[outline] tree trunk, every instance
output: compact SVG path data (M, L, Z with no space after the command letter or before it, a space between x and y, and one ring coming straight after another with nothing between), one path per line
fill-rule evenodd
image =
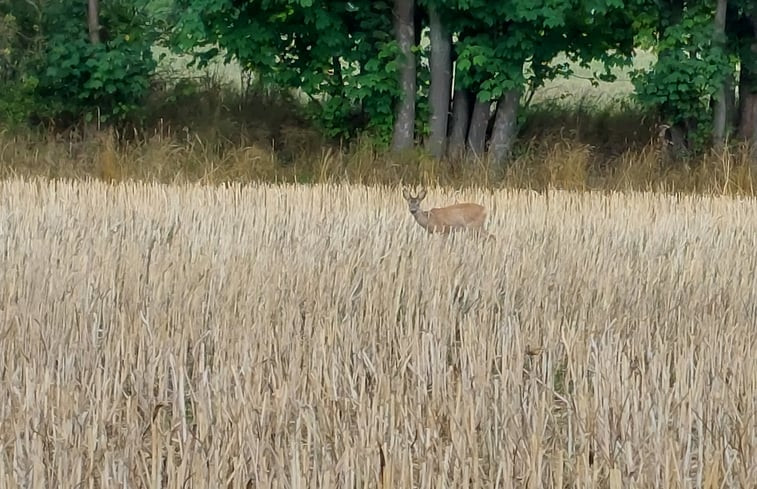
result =
M491 101L481 101L476 97L469 128L467 140L469 149L475 156L480 158L484 155L486 148L486 134L489 121L491 117Z
M334 77L336 81L337 86L342 87L344 86L343 79L343 75L342 71L341 62L339 56L332 56L332 68Z
M727 110L727 91L729 83L726 76L714 96L715 102L713 118L713 123L712 134L713 144L718 148L722 147L725 141L727 126L728 115ZM725 28L727 0L717 0L717 4L714 24L714 40L721 48L725 49Z
M463 155L471 117L471 103L472 95L468 90L458 89L454 91L453 106L452 121L449 139L448 154L453 157L458 157Z
M494 164L500 167L510 158L511 152L517 133L517 118L521 92L515 88L504 93L498 102L495 120L490 143L490 155Z
M88 0L87 15L88 29L89 37L91 44L96 45L101 43L99 16L99 0ZM100 128L100 122L99 117L93 117L91 121L87 122L86 119L83 123L83 133L87 135L96 135Z
M753 30L751 34L752 38L746 41L750 47L749 51L742 52L741 60L741 69L739 81L739 122L738 133L740 137L749 141L754 154L757 149L757 37L754 36L757 29L757 11L751 15L750 20Z
M433 157L439 159L443 157L446 149L451 86L452 60L451 54L452 40L450 33L443 24L436 8L432 4L429 8L430 38L431 49L430 62L430 127L429 150Z
M750 140L754 132L754 128L757 127L757 94L751 84L747 79L750 78L749 74L742 64L742 69L739 86L739 128L738 133L740 137L745 139Z
M738 136L748 142L753 168L757 171L757 93L754 86L744 81L744 69L742 64L742 74L739 86L739 119Z
M392 150L401 151L412 147L414 140L415 107L416 87L416 66L415 57L412 51L415 37L414 28L414 0L395 0L394 9L395 35L401 51L401 56L399 80L402 94L401 99L397 107L392 142Z
M679 156L688 146L688 132L689 124L681 122L673 122L680 118L675 108L665 104L659 104L658 108L663 121L669 126L669 140L671 144L667 152ZM678 24L682 21L684 9L684 0L671 0L667 5L667 12L669 26ZM673 63L674 48L668 45L660 50L655 66L661 66L667 63ZM668 44L666 34L662 34L663 44Z
M99 12L99 0L88 0L88 26L90 42L93 44L99 44L101 40L100 37Z
M737 116L738 112L736 109L736 95L734 73L730 72L729 73L726 79L726 91L725 96L726 104L727 128L732 134L735 127L737 127Z

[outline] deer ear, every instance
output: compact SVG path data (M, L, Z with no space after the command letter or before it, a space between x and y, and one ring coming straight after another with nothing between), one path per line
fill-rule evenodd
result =
M422 200L425 198L426 194L426 190L424 189L422 189L419 193L417 198L420 200Z
M411 198L409 192L408 193L407 189L403 189L402 194L405 199L408 200Z

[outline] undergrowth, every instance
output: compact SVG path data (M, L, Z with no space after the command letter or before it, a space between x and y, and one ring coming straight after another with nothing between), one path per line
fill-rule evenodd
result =
M753 195L753 181L750 155L747 146L735 142L720 150L685 159L672 155L670 148L658 138L652 118L622 97L597 102L584 95L577 100L545 100L524 108L519 138L512 161L503 168L495 168L484 160L465 158L436 161L421 148L398 156L365 136L352 141L328 141L302 116L295 95L253 89L239 91L209 79L201 79L158 88L149 99L150 117L137 124L85 133L78 128L0 131L0 176L40 176L52 178L96 177L113 182L125 180L209 183L268 181L309 183L344 182L371 184L433 184L457 187L469 187L592 190L635 190Z

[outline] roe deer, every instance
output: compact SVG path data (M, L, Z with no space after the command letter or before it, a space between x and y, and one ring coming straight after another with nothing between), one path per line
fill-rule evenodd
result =
M439 233L446 234L451 231L468 230L478 231L492 239L494 238L483 230L483 226L487 215L484 207L480 205L471 203L462 203L440 208L434 208L427 211L421 210L420 204L426 195L426 190L421 190L417 196L412 196L407 190L403 188L403 197L407 200L410 212L420 226L424 228L429 233Z

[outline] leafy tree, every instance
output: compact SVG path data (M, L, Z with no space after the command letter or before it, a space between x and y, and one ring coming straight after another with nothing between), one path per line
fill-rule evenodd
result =
M595 75L602 79L612 79L610 69L614 66L628 63L633 47L634 34L632 17L636 4L614 0L587 1L583 0L547 0L535 3L529 0L514 0L493 3L482 0L459 0L446 3L451 29L457 34L455 99L465 105L470 103L465 91L475 94L475 102L468 127L468 146L476 153L482 153L484 136L490 115L490 106L496 105L496 115L492 130L490 154L493 161L500 164L507 160L516 136L519 101L527 86L537 87L555 76L571 74L568 64L554 66L550 64L558 53L566 53L570 59L584 66L593 60L604 61L606 71ZM458 138L465 123L457 117L451 133ZM462 115L466 111L453 108L453 113ZM532 67L528 72L524 69L527 63Z
M713 3L700 0L668 0L659 3L661 8L652 10L637 18L639 41L648 45L659 55L656 63L650 70L638 71L633 76L639 100L658 111L660 118L670 126L670 138L678 150L701 151L711 142L720 145L728 135L730 125L737 125L736 135L756 143L757 137L757 5L751 0L719 0ZM736 98L734 83L737 67L739 72L738 87L738 110L734 107Z
M677 0L663 3L664 7L656 11L657 16L645 19L657 24L659 38L654 47L658 55L657 63L649 71L637 71L633 77L639 101L658 110L661 118L671 126L674 143L678 146L694 149L703 149L712 131L713 115L710 107L712 99L721 88L727 77L734 69L724 48L724 43L718 41L715 31L715 6L708 2L699 1L689 2Z
M34 94L38 81L30 69L37 60L41 51L42 39L38 32L42 14L35 3L22 0L11 0L0 4L0 122L13 125L25 123L34 104Z
M489 148L490 157L499 164L507 161L517 133L520 99L551 78L570 74L570 65L551 63L558 54L565 53L570 60L584 66L599 59L606 67L594 77L611 81L611 68L629 63L637 34L660 20L651 0L510 0L499 2L480 0L396 0L392 1L263 0L240 2L229 0L177 0L176 48L194 54L201 64L223 50L228 59L237 59L245 69L254 72L263 83L303 92L309 99L311 114L331 137L348 137L363 129L397 149L406 148L429 128L428 148L434 156L460 152L465 145L474 154L484 155L493 109L494 117ZM655 105L668 95L654 77L665 69L639 76L640 98ZM418 46L421 29L429 26L430 54ZM692 113L696 96L685 94ZM672 53L668 67L682 55ZM424 68L425 56L429 56L429 69ZM693 72L704 73L699 66ZM427 106L429 119L424 119Z
M632 48L631 14L620 0L548 0L536 4L528 0L512 0L494 3L483 0L425 0L418 4L413 0L395 0L393 4L366 1L282 0L235 2L228 0L178 0L177 46L184 51L194 51L201 63L224 49L228 59L235 58L266 82L279 87L300 90L312 100L313 114L331 136L348 136L355 133L349 127L359 114L362 125L386 142L392 133L394 149L405 148L415 140L414 130L423 111L426 71L417 60L427 55L417 46L421 27L417 21L428 19L431 29L430 95L429 148L437 157L444 153L449 122L452 60L455 56L455 81L451 148L460 146L460 138L467 138L470 149L482 154L492 107L498 106L493 137L495 160L505 160L515 136L519 100L528 83L536 85L551 77L568 73L566 65L555 69L548 65L557 53L567 51L576 60L603 59L610 65L622 61ZM533 67L529 75L524 75L524 65L529 61Z
M1 78L3 85L12 89L0 96L0 106L13 105L17 110L6 113L6 122L19 122L28 119L72 124L82 118L91 120L96 117L105 122L124 120L138 109L147 90L156 63L151 50L157 34L145 13L143 0L120 0L107 2L101 12L88 20L89 4L73 0L52 0L41 2L12 0L9 10L0 11L11 27L1 42L5 45L3 63L8 69ZM24 95L22 104L15 103L9 94L20 91ZM88 25L89 21L104 27L91 31Z
M157 33L152 29L144 9L144 4L134 0L124 0L105 3L99 15L100 30L91 34L86 15L85 6L71 0L58 0L47 5L47 20L44 27L47 34L42 66L40 68L38 94L49 110L39 110L38 115L45 118L77 120L80 116L89 121L97 117L106 122L122 120L140 108L141 102L146 94L156 65L152 50ZM73 9L82 13L78 16L65 15Z
M385 143L390 139L394 120L393 108L399 99L397 45L392 35L392 5L383 1L270 0L266 1L234 2L227 0L177 0L178 16L174 39L176 48L182 52L193 52L200 65L224 50L227 60L237 59L244 69L252 71L266 84L286 89L296 89L308 96L311 102L311 114L330 137L346 137L354 134L351 124L370 131Z

